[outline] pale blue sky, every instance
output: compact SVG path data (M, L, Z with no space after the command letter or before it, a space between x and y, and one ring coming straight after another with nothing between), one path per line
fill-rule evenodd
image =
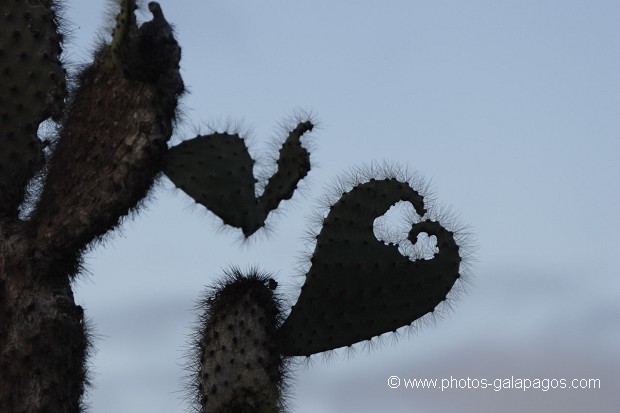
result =
M91 274L77 282L77 299L92 319L99 337L92 368L96 386L89 396L93 412L140 413L174 413L186 411L179 398L182 356L193 319L192 302L228 265L256 265L275 274L289 300L295 300L299 280L295 276L307 221L330 181L349 168L376 160L408 165L430 180L441 203L454 208L476 233L478 248L472 289L443 320L393 344L387 342L370 353L361 350L354 358L338 353L332 361L296 370L291 388L293 413L372 412L427 412L616 411L620 381L620 283L617 259L620 242L620 165L620 3L613 1L255 1L161 0L165 16L175 24L183 50L182 73L191 93L183 101L186 117L175 137L176 142L229 119L252 130L254 150L265 155L278 124L300 108L314 112L322 125L313 138L315 169L310 173L302 194L283 206L284 213L272 222L273 233L241 247L234 231L218 232L217 220L164 180L139 216L127 221L120 234L87 255L86 264ZM603 389L586 391L413 391L388 389L387 378L392 374L413 378L454 377L601 378ZM85 62L104 23L104 1L66 1L74 32L67 58Z

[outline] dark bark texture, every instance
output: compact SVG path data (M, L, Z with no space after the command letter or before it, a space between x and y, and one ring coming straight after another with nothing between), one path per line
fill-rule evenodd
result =
M16 234L3 225L0 246L0 412L79 412L81 400L87 381L85 363L88 346L82 308L74 303L73 295L67 275L72 269L47 260L29 241L18 234L23 232L20 227Z

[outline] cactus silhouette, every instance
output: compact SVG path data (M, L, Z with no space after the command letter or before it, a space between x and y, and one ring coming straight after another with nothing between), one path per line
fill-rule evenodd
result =
M316 243L299 297L286 317L275 281L268 275L253 268L245 274L236 267L228 271L220 284L207 293L198 307L201 312L189 359L191 399L198 412L236 412L241 411L274 412L283 411L286 404L282 394L291 362L295 356L309 357L315 354L353 345L413 324L442 304L467 267L462 261L469 256L466 232L461 228L447 229L435 219L442 217L435 207L426 205L424 197L413 188L416 183L388 170L374 170L371 175L385 175L379 179L354 179L347 185L350 189L339 188L341 197L328 208L328 214L320 221L321 230L315 237ZM394 243L381 243L374 234L374 220L383 215L397 202L410 202L418 217L410 219L411 228L406 237L415 246L421 233L436 237L436 251L430 259L419 252L403 255L398 251L404 239L394 238Z
M217 132L192 138L170 148L168 144L176 121L177 105L186 88L179 72L181 50L158 2L147 3L153 19L137 26L135 0L120 0L111 42L99 44L92 61L73 76L67 75L62 58L63 26L57 0L7 1L0 3L0 298L0 411L5 412L84 412L82 399L90 380L85 366L91 345L90 332L82 308L75 304L71 283L80 274L83 253L120 224L125 216L136 210L161 175L248 238L265 225L268 215L292 195L311 167L310 155L300 139L315 128L311 120L302 119L283 140L272 176L259 181L253 174L254 162L239 134ZM199 307L202 312L190 363L192 395L197 409L203 412L278 412L284 408L287 367L294 356L307 356L360 342L413 323L443 302L462 272L460 237L435 220L415 186L395 174L360 181L342 192L324 217L300 296L287 317L274 279L255 269L246 273L232 268L221 283L206 293ZM403 256L397 244L384 244L373 235L373 222L399 201L411 202L418 216L407 237L413 245L421 233L436 237L438 250L433 258ZM39 125L50 120L58 125L52 136L39 137Z
M276 208L281 201L291 198L298 182L310 171L310 159L308 151L301 145L301 136L314 128L312 122L304 121L292 130L280 149L280 155L277 161L278 169L268 181L262 195L257 198L253 170L254 160L250 157L245 144L238 134L216 133L205 136L198 136L171 148L163 170L175 184L193 198L223 219L226 224L242 229L243 234L247 237L263 226L269 212Z

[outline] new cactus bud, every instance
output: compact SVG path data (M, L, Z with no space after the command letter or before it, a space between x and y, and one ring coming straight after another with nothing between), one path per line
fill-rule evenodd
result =
M136 6L135 0L119 0L120 10L116 17L116 23L112 35L112 41L110 47L113 61L118 70L127 77L132 76L135 70L136 62L138 57L137 38L137 27L135 14Z

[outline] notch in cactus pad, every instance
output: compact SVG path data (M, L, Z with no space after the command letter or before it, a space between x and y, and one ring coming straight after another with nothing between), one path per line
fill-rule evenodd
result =
M264 226L268 213L276 208L282 200L290 199L300 180L304 178L310 169L309 152L301 145L300 137L313 129L313 125L309 120L298 124L290 133L282 145L277 162L278 169L269 180L262 195L256 196L256 179L253 173L254 160L250 156L244 141L238 134L218 133L197 136L170 149L164 167L164 171L174 184L223 220L225 224L241 229L246 238Z
M423 197L406 182L401 182L394 177L381 180L372 180L359 184L344 194L331 208L316 239L316 247L310 260L311 266L297 302L280 329L283 354L290 356L305 356L354 344L406 326L428 313L444 300L459 276L461 258L454 234L439 223L428 218ZM378 241L373 232L374 220L384 214L399 201L410 201L420 218L419 222L413 224L408 236L410 243L415 244L419 234L425 233L436 237L438 250L431 259L414 259L401 255L397 245Z

